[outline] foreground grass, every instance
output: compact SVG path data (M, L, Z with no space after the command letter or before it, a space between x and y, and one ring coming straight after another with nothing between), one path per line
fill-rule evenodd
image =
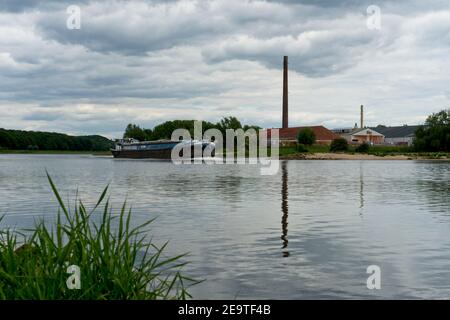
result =
M131 212L126 210L125 203L117 215L113 215L108 200L105 200L107 187L100 197L95 208L103 204L102 213L88 212L82 202L78 200L73 212L67 209L50 177L47 177L63 214L58 214L56 221L50 228L43 222L38 222L32 230L27 230L26 234L9 230L0 232L0 299L93 299L97 300L138 299L185 299L190 297L187 291L189 285L195 284L194 280L182 276L179 271L184 264L179 261L183 257L161 258L165 245L159 247L146 241L147 227L152 221L151 220L135 228L131 227ZM79 266L81 289L69 289L66 283L70 275L67 268L72 265ZM93 221L98 219L99 223Z

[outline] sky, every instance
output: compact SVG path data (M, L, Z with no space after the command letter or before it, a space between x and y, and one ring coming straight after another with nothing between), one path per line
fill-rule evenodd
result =
M281 126L282 84L282 64L284 55L289 55L289 126L323 125L329 128L352 127L359 121L359 105L365 105L365 124L369 126L415 124L423 123L429 114L450 107L450 5L449 1L395 0L341 0L281 0L277 1L219 0L142 1L96 0L0 0L0 127L11 129L53 131L79 135L99 134L112 138L120 137L129 122L148 128L167 120L190 119L217 121L226 116L235 116L244 123L268 128ZM74 28L76 20L68 8L72 4L80 9L80 28ZM379 8L379 14L367 8Z

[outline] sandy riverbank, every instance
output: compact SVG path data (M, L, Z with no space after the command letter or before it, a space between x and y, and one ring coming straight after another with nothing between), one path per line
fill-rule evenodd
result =
M425 157L421 157L404 155L393 155L379 156L367 154L358 154L336 153L297 153L288 155L280 156L280 159L285 160L439 160L450 161L450 159L430 159Z

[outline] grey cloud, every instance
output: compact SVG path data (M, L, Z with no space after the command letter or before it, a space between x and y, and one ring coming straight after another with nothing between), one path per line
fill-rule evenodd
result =
M21 118L23 119L21 120L43 121L54 121L61 118L62 116L62 114L58 112L46 112L41 111L37 112L33 112L28 114Z
M268 2L227 0L176 3L145 1L77 1L82 9L82 30L67 30L65 22L67 1L3 1L0 5L2 16L0 23L0 120L12 126L80 132L119 132L129 120L148 126L167 119L200 117L213 121L225 115L234 115L248 122L270 127L278 125L280 104L282 55L289 55L291 74L292 119L300 124L328 123L337 126L341 124L353 125L353 107L363 103L373 112L367 119L382 123L385 115L390 114L395 124L417 119L449 103L447 84L450 78L446 73L450 51L449 24L450 5L443 1L374 1L382 7L382 30L374 32L367 30L365 23L365 2L347 1L272 1ZM5 111L11 103L22 106L21 113ZM85 110L78 105L92 105L92 109ZM40 105L34 110L30 105Z
M37 9L42 10L53 10L59 8L68 6L74 4L78 5L87 3L91 0L2 0L0 3L0 11L11 12L15 12L15 13Z
M202 49L203 57L210 63L236 59L243 59L261 62L267 66L274 67L279 65L279 56L287 54L297 57L298 67L294 63L292 69L310 76L322 76L338 72L356 63L356 59L348 54L347 49L354 52L364 50L363 46L371 42L371 35L365 27L365 20L360 17L358 34L353 31L354 25L342 26L334 23L343 14L308 8L289 8L285 5L260 2L219 1L217 7L210 2L190 2L188 6L174 2L162 5L147 5L137 2L129 2L121 12L114 5L109 12L107 5L96 3L83 9L81 30L70 30L65 27L65 15L53 13L41 16L37 24L45 36L58 41L63 44L80 44L94 51L106 53L115 52L125 55L144 55L173 47L186 46L195 46ZM252 44L243 44L232 39L236 34L247 36ZM214 47L220 46L219 51L210 47L212 42ZM317 39L308 39L308 35L315 35ZM309 46L306 50L302 45Z
M364 52L375 46L375 37L362 28L354 30L350 24L347 29L337 30L323 30L304 32L297 36L277 37L266 39L251 38L245 37L227 39L212 45L203 51L203 55L210 64L231 59L245 59L259 61L269 67L279 69L282 55L290 56L290 68L302 74L313 77L330 75L341 71L355 65Z
M191 2L189 6L183 6L175 1L164 3L130 1L122 3L124 7L119 8L112 2L93 2L85 6L81 6L81 20L82 26L80 30L71 30L65 27L67 16L64 11L54 12L42 15L37 24L45 37L56 40L64 44L80 44L91 50L101 52L116 52L128 55L144 55L149 51L156 51L182 45L189 44L209 38L212 34L220 34L229 31L228 21L224 20L219 12L210 12L210 2Z
M21 1L13 0L3 0L0 4L0 11L20 12L26 9L30 9L34 8L39 5L40 1L41 3L43 1L35 0L25 0Z
M64 10L42 14L36 23L45 38L56 40L64 44L80 44L91 50L101 52L117 52L128 55L144 55L152 51L171 48L177 46L201 46L208 44L211 40L236 34L243 34L267 37L271 36L294 35L309 28L305 24L318 18L333 19L344 12L325 11L311 7L300 6L292 7L282 4L260 1L230 1L221 0L217 1L199 1L181 2L173 1L160 3L137 1L122 2L123 6L119 7L113 2L90 2L81 7L81 17L82 25L81 30L70 30L66 28L65 21L67 16Z

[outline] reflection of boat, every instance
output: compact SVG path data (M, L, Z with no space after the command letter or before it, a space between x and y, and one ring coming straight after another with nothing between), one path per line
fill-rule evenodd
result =
M171 159L172 149L176 146L181 149L179 156L182 157L184 150L191 150L191 157L202 157L204 151L208 148L208 155L214 156L215 147L214 143L196 140L187 140L177 141L169 140L147 141L140 142L140 141L133 139L120 139L116 141L115 148L110 150L115 158L140 158Z

